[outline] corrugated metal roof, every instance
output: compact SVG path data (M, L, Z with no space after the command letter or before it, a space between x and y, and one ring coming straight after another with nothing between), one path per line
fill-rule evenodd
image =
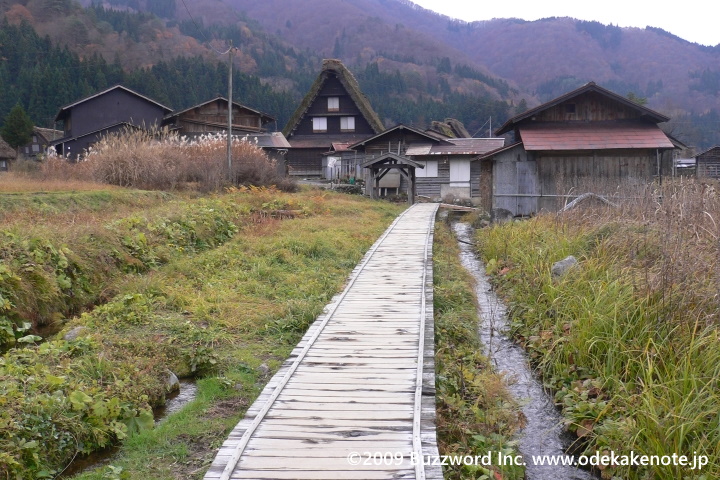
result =
M262 148L273 148L286 149L291 147L291 146L283 134L279 132L271 132L273 133L257 134L246 134L241 137L245 138L249 143L253 143Z
M518 128L526 151L558 151L581 150L630 149L643 148L675 148L672 143L657 125L646 123L592 123L559 123L534 124Z
M433 146L432 144L411 144L406 150L405 154L409 156L422 155L429 155Z
M458 155L462 154L471 155L480 155L495 150L504 146L505 138L452 138L446 140L453 145L434 145L431 150L430 154L437 155Z

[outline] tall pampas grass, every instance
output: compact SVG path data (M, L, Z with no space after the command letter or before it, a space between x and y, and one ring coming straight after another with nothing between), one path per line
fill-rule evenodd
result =
M71 164L64 159L49 158L42 167L41 176L91 180L99 183L150 190L168 190L187 189L203 191L215 191L231 185L276 186L283 190L294 190L295 184L279 172L275 161L271 159L258 147L244 137L232 137L232 169L227 165L227 137L225 133L208 134L192 139L164 130L149 131L130 128L106 136L81 156L76 164Z

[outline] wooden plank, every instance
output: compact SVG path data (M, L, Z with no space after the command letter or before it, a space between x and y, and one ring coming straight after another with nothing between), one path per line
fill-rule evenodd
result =
M441 474L429 469L430 476L425 475L424 468L405 464L395 467L373 465L369 470L347 464L347 453L363 448L372 451L408 451L436 451L434 419L426 412L434 406L434 365L433 358L431 238L435 205L420 204L405 211L375 244L354 271L343 293L333 298L253 405L225 442L206 477L216 480L231 478L441 478ZM232 467L238 458L238 468Z

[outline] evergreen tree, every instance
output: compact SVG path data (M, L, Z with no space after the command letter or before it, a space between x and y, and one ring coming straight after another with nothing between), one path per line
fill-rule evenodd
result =
M3 126L0 130L2 137L9 145L17 150L21 146L30 142L32 138L33 128L33 124L30 118L25 112L21 105L17 103L5 118Z

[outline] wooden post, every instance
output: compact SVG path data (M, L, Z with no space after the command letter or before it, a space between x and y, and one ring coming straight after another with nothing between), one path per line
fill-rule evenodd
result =
M417 188L416 171L415 167L409 167L410 176L411 180L412 188L412 197L413 201L412 204L414 204L414 200L416 195L417 195Z
M230 47L228 51L229 57L229 67L228 90L228 120L227 155L228 175L228 179L232 181L232 124L233 118L232 114L233 102L232 100L233 96L233 50L232 39L230 42Z

